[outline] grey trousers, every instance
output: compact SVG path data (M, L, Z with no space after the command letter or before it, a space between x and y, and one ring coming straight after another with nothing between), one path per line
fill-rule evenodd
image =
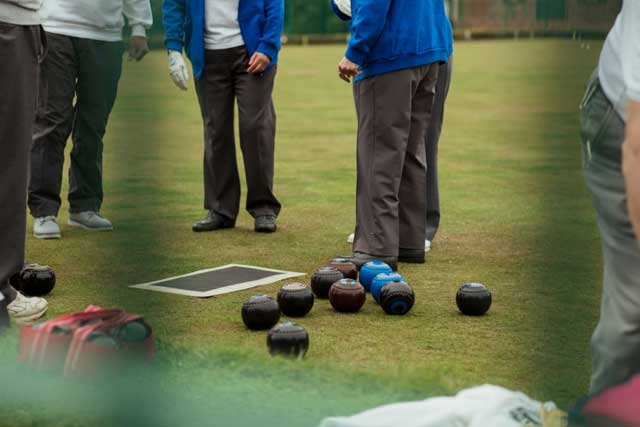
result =
M205 153L204 158L204 184L205 194L204 207L232 220L238 217L241 190L237 166L234 129L234 106L236 98L238 103L240 144L243 155L247 185L246 209L254 217L264 215L278 215L282 206L273 194L274 158L276 117L272 97L276 70L275 66L258 75L247 74L248 60L245 46L221 50L207 50L205 69L200 79L195 82L204 126Z
M452 73L452 56L448 62L440 65L439 69L431 120L428 127L426 137L427 187L426 198L427 196L427 210L426 219L427 223L426 234L426 240L433 241L439 228L441 215L440 210L439 188L438 181L438 148L444 117L445 105L449 90Z
M23 267L25 249L26 201L29 164L29 150L38 94L39 64L44 56L46 49L44 34L39 26L21 26L0 22L0 100L0 178L0 290L10 303L15 297L15 291L8 283L9 278Z
M356 228L353 250L359 252L382 256L397 256L399 248L424 250L424 242L426 234L426 168L425 138L431 114L439 65L432 64L375 76L356 82L353 87L358 123L356 213Z
M621 166L621 148L624 140L625 124L601 89L596 72L590 83L581 106L581 133L586 183L592 195L602 242L604 262L604 280L600 319L591 341L593 372L590 392L594 394L625 381L640 371L640 246L632 228L627 208L625 184Z
M108 120L116 98L118 84L121 73L123 46L121 42L103 42L48 33L49 52L43 64L42 92L46 94L46 101L39 106L35 124L31 154L31 173L28 202L31 213L34 217L57 216L61 202L60 196L65 147L70 134L73 142L69 175L69 191L68 198L71 212L94 211L99 212L103 201L102 170L103 140Z

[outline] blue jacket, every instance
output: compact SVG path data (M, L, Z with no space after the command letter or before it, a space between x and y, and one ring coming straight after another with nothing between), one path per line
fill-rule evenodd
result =
M350 26L351 34L345 56L351 61L359 65L361 73L355 80L361 80L368 77L436 62L446 62L453 52L453 35L450 22L446 14L443 0L351 0L351 8L352 18ZM332 0L333 9L341 19L349 18L338 10Z
M196 79L200 78L204 69L205 47L204 41L205 25L205 0L163 0L163 22L165 33L165 45L167 49L182 52L183 48L191 61ZM271 60L270 66L277 64L278 54L281 47L281 37L284 19L284 0L239 0L238 21L249 57L256 52L265 53Z

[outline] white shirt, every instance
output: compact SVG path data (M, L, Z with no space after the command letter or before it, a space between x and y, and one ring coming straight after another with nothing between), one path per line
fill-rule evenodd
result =
M627 103L631 101L640 102L640 0L624 0L622 10L618 16L616 21L606 40L600 59L599 70L599 76L602 87L608 98L614 105L621 117L626 120Z
M136 36L145 36L146 30L152 26L152 13L150 0L45 0L40 13L43 27L48 32L56 34L101 41L121 41L125 15L128 19L132 34Z
M205 49L224 49L236 47L244 45L244 41L241 32L238 20L238 12L239 0L205 0L205 17L206 21L205 30Z

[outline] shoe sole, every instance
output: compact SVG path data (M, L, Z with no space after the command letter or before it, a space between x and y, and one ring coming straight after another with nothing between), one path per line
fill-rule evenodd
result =
M235 228L235 223L234 225L218 227L214 228L203 228L197 229L199 228L192 227L192 231L197 233L210 232L227 229L231 229Z
M275 233L277 230L277 226L272 227L258 227L254 228L255 232L260 233Z
M102 228L89 227L79 222L69 219L67 223L70 226L82 228L82 229L90 231L113 231L113 226L109 227L100 227Z
M23 317L13 317L13 321L14 320L16 324L21 325L29 324L43 317L46 313L48 309L48 307L47 306L44 310L38 313L29 316Z
M46 234L38 233L34 232L33 234L35 238L45 240L56 239L60 239L61 237L61 233L56 233Z
M398 258L398 262L405 263L418 264L422 264L426 263L426 258L423 256L413 255L415 256L399 256Z

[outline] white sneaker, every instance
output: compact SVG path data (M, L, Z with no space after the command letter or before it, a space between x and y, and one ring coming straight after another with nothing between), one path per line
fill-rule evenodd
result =
M33 232L35 237L41 239L57 239L61 238L61 231L55 216L47 216L35 218L33 226Z
M101 216L98 212L90 211L84 211L86 212L74 213L69 213L68 225L73 226L80 227L86 230L105 231L109 231L113 230L113 225L109 220Z
M353 233L348 236L347 243L353 244L352 243L354 242L355 234L356 233Z
M7 310L10 316L19 324L23 324L35 321L41 317L47 312L48 304L45 299L37 297L26 297L18 291L15 300L7 306Z

